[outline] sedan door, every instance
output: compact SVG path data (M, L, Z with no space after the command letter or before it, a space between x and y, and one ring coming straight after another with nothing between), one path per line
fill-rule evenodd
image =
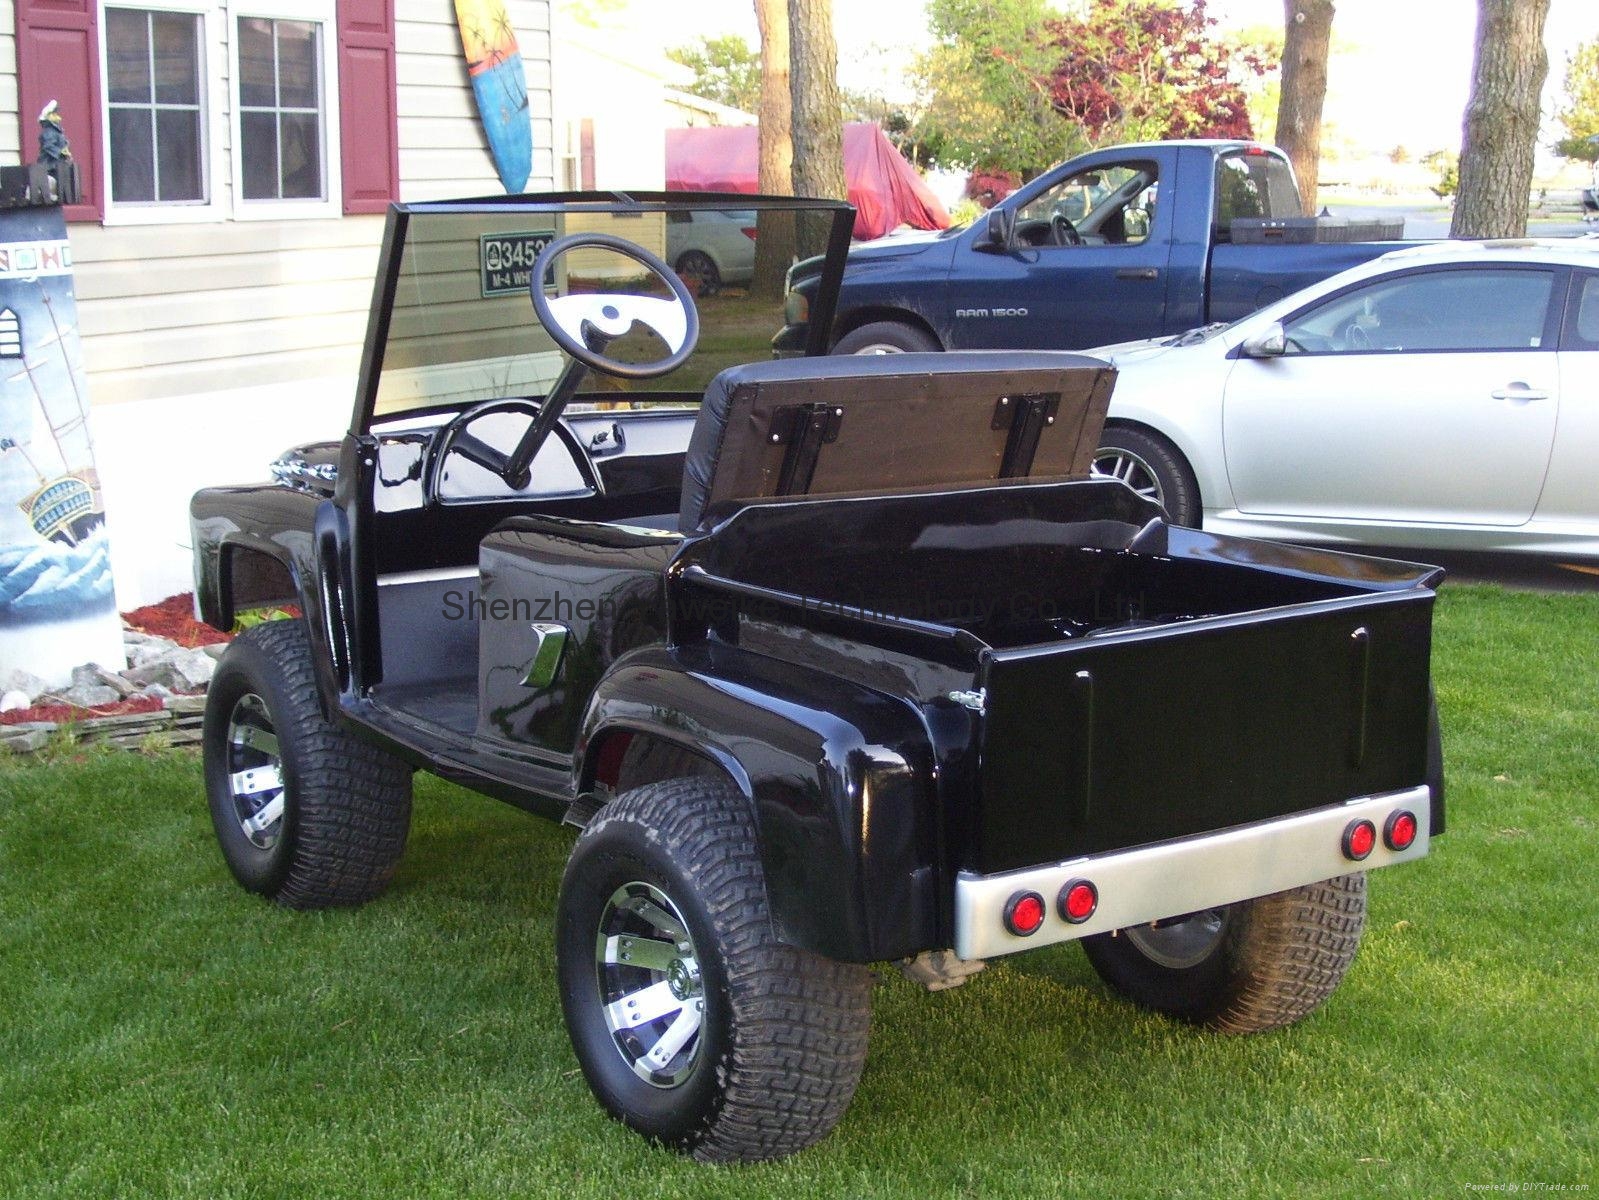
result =
M1316 303L1284 321L1288 350L1278 358L1241 357L1227 379L1223 418L1226 464L1238 508L1250 514L1388 523L1517 526L1531 519L1548 470L1559 404L1556 296L1564 293L1562 271L1538 266L1464 264L1416 268L1361 283Z

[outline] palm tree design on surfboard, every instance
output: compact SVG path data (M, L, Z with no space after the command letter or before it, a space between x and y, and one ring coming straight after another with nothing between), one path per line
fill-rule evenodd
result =
M455 0L455 9L468 69L480 118L500 180L509 194L523 192L531 170L532 136L525 73L517 39L506 11L504 0Z

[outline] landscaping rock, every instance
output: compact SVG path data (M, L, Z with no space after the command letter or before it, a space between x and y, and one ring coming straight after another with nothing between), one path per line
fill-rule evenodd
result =
M0 747L14 753L30 753L44 748L49 740L49 731L33 728L11 728L0 732Z
M117 673L95 663L88 663L73 669L71 682L73 686L109 688L115 690L120 698L125 699L139 691L137 686Z
M209 683L216 666L215 660L203 651L176 647L163 656L145 661L123 673L125 678L141 686L157 684L176 692L192 692L202 689Z
M141 642L125 644L130 667L136 669L164 659L173 654L186 649L177 643L166 639L150 637ZM128 678L132 678L131 673L125 673Z
M26 694L31 702L49 690L48 685L40 678L20 669L14 669L0 676L0 691L9 692L20 692Z
M9 690L0 695L0 712L6 712L29 708L33 701L26 691L19 690Z
M99 684L75 683L71 686L51 694L61 702L86 709L119 703L124 697L118 690Z

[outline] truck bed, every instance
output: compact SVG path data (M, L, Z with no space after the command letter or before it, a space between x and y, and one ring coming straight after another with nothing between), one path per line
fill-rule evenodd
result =
M754 505L683 556L688 591L733 607L738 625L750 633L787 623L834 635L845 647L828 664L839 673L863 672L887 653L943 661L945 672L897 672L925 710L982 697L971 733L978 764L971 792L946 813L963 870L996 872L1197 834L1425 783L1433 568L1222 537L1167 526L1154 508L1118 484L1078 482L923 495ZM797 543L816 547L799 560L777 551ZM907 547L887 561L873 546ZM724 610L721 636L739 636Z

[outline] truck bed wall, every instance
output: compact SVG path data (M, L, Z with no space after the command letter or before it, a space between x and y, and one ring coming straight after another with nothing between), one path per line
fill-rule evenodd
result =
M1219 554L1217 538L1164 526L1154 509L1120 484L1088 482L837 502L752 507L683 557L713 575L791 598L788 618L803 624L843 626L864 642L883 641L889 630L860 618L900 618L924 627L963 633L994 650L1054 643L1128 624L1240 613L1351 596L1413 578L1411 573L1364 568L1366 579L1346 562L1233 538ZM904 547L891 555L882 546Z

